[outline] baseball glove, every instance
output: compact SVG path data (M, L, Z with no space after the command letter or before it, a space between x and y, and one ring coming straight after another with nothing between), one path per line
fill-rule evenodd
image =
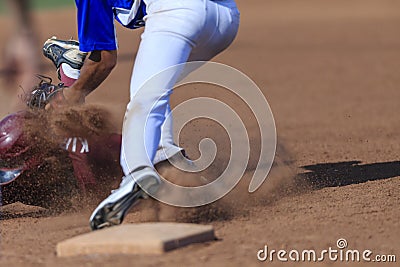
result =
M36 75L41 81L35 86L31 92L25 95L24 100L29 108L34 109L44 109L50 102L55 101L61 101L66 102L63 96L62 91L65 87L63 83L59 83L58 85L52 84L52 78L41 75Z

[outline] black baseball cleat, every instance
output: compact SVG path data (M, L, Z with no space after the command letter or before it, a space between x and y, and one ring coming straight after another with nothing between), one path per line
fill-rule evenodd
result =
M92 230L96 230L112 226L121 224L126 214L132 206L138 203L138 200L147 196L145 192L154 193L158 188L160 184L160 179L155 171L149 167L143 167L133 172L129 175L124 177L118 189L112 191L112 192L106 199L101 202L92 214L90 218L90 226Z
M79 42L74 40L60 40L53 36L53 37L49 39L44 43L43 48L43 55L51 60L58 70L62 63L66 63L76 70L81 68L86 57L87 53L79 50Z

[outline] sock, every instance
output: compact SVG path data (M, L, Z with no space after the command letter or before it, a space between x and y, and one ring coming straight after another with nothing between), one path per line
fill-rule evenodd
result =
M62 63L59 70L60 78L61 82L64 83L65 86L71 86L79 76L80 74L80 70L72 68L71 66L65 63Z

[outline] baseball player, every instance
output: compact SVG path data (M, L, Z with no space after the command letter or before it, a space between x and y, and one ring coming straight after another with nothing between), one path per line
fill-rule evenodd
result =
M121 164L125 175L118 189L114 190L108 198L101 202L90 217L90 225L93 230L121 223L127 211L143 193L138 183L148 192L155 192L160 184L160 179L154 168L155 159L161 159L162 155L168 159L179 153L182 149L173 144L171 120L164 120L170 112L169 97L180 71L175 71L148 94L138 92L146 80L169 67L190 61L208 61L229 46L237 34L239 23L239 12L234 0L142 0L110 1L76 0L79 44L80 51L88 53L79 73L72 67L64 62L79 59L78 52L73 52L68 43L55 39L50 39L45 43L44 52L60 69L59 74L78 79L69 87L63 90L64 104L71 105L84 103L85 97L99 86L109 76L117 61L117 42L114 24L115 20L127 28L133 29L145 26L134 65L130 85L130 100L125 115L131 117L132 126L125 128L123 142L123 149L133 149L136 157L127 159L123 150L121 154ZM148 117L146 110L151 110Z
M37 40L37 32L34 26L35 22L30 9L31 0L7 0L6 3L10 11L10 18L13 23L12 36L2 41L5 45L4 52L4 56L2 63L4 69L8 74L4 76L8 84L7 88L13 88L16 82L25 90L28 90L37 82L34 76L40 68L40 62L37 54L37 50L39 47ZM12 97L10 109L14 110L19 110L23 107L17 96L19 90L14 90Z
M7 204L18 201L26 204L57 208L67 207L64 203L69 203L70 191L75 191L80 196L84 196L88 193L96 192L103 187L110 187L121 171L117 164L120 151L121 139L120 134L108 134L92 136L87 138L75 137L68 137L59 143L50 141L43 136L53 135L45 128L47 124L43 117L39 116L37 111L25 110L8 115L0 121L0 180L2 203ZM108 177L108 181L104 181L98 174L105 172L114 179ZM54 169L55 165L62 165L62 170ZM29 129L29 125L35 125L36 130ZM57 161L62 164L53 164ZM47 165L52 169L46 169Z

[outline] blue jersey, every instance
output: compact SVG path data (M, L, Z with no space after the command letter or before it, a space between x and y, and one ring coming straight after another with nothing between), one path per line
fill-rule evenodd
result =
M117 50L117 45L116 34L114 22L116 20L124 26L133 29L144 26L143 18L146 14L146 7L143 0L75 0L77 8L78 37L80 44L80 50L84 52L90 52L96 50Z

